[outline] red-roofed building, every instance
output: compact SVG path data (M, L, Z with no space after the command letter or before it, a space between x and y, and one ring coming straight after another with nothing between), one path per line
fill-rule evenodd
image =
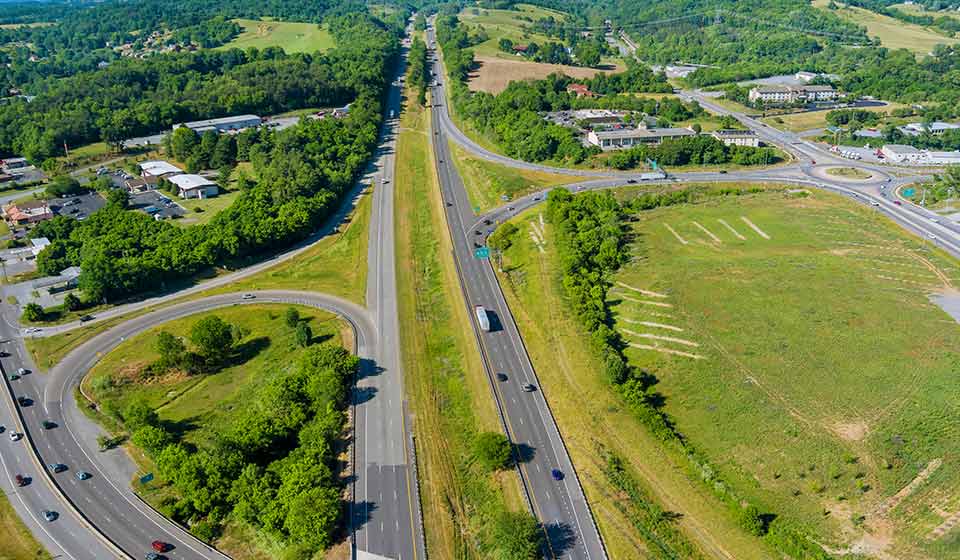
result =
M578 84L570 84L567 88L567 92L576 94L577 97L597 97L597 94L589 90L589 87L583 84Z
M528 52L527 51L527 45L514 45L512 48L513 52L520 54Z
M12 203L4 208L4 214L6 218L10 223L18 225L37 223L53 218L54 215L45 201L39 200L16 203Z

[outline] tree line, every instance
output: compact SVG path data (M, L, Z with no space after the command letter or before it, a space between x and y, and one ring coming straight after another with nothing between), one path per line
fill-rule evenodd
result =
M341 38L339 46L318 59L316 73L338 80L335 88L355 97L347 117L336 119L303 119L298 125L279 132L261 133L241 145L242 134L237 137L237 158L241 157L244 146L257 178L242 181L241 191L234 203L205 224L181 228L138 212L129 212L110 204L81 222L60 217L40 225L34 231L50 239L52 244L37 256L38 270L51 275L73 264L82 268L78 286L90 302L114 302L141 292L159 290L210 267L240 263L265 252L276 251L310 235L339 204L340 196L354 184L375 147L381 116L385 77L397 52L398 28L388 28L360 13L343 19L330 29ZM210 157L218 157L219 137ZM305 82L297 87L310 88Z
M782 159L778 150L768 147L759 147L732 145L727 145L709 135L699 135L672 139L666 139L656 145L640 145L613 153L605 162L612 167L623 170L639 167L649 160L655 161L659 166L712 165L731 163L742 165L770 165Z

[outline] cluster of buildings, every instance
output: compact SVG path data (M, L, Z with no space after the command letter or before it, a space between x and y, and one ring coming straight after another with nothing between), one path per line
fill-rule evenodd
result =
M132 192L140 192L155 188L161 180L169 181L177 190L178 196L185 199L202 199L216 196L219 192L219 187L215 182L200 175L184 173L184 171L169 162L158 160L140 162L141 178L127 181L127 188Z
M598 147L604 151L626 149L640 145L656 145L666 140L694 136L699 134L691 128L659 127L655 118L622 111L602 109L583 109L547 113L545 118L550 121L579 131L585 144ZM753 131L728 129L715 131L709 134L726 145L759 146L759 138Z
M171 43L172 32L166 31L161 31L157 30L152 32L141 41L126 43L113 47L114 52L123 57L142 58L158 53L171 53L193 51L198 50L198 46L191 43Z
M927 133L938 136L949 130L960 129L960 125L956 124L939 121L935 121L930 123L923 123L917 122L897 127L904 134L910 136L918 136Z
M899 144L887 144L882 147L880 151L887 160L893 163L899 163L934 166L960 164L960 151L933 151L921 149L912 146Z
M834 101L841 96L831 85L763 85L754 87L749 91L748 98L751 103L762 103L766 105L785 105L801 103L827 102Z

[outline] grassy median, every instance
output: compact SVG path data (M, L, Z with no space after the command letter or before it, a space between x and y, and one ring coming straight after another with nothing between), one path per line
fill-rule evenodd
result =
M505 509L524 509L516 474L511 470L491 475L481 469L471 455L474 437L481 431L501 431L492 396L471 331L470 322L450 254L451 248L430 152L428 114L419 106L410 106L402 114L397 160L396 198L398 302L405 385L415 423L418 470L428 549L433 558L481 558L490 537L485 533L491 518Z
M0 495L0 542L4 543L0 549L0 560L47 560L51 558L48 552L38 543L19 517L6 496Z

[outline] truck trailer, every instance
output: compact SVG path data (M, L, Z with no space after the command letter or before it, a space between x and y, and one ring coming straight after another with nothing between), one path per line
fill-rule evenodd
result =
M489 318L485 309L483 306L477 305L475 308L475 312L478 323L481 329L486 332L490 332L490 325Z

